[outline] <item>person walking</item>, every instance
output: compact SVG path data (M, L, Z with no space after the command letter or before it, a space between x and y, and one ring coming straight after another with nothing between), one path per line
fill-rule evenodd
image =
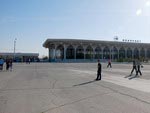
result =
M111 60L109 58L107 68L109 67L112 68L111 64Z
M1 57L0 59L0 70L3 70L3 67L4 61Z
M30 65L31 60L29 57L28 62Z
M97 69L98 67L97 72L97 76L96 80L101 80L101 67L102 67L99 59L98 62Z
M133 65L130 76L131 76L134 70L135 70L136 74L137 72L136 62L137 61L133 60Z
M12 70L13 62L11 58L9 61L9 66L11 72Z
M9 70L9 59L7 57L6 62L6 70Z
M144 66L141 65L141 63L139 59L137 61L137 69L136 74L137 76L139 72L142 77L141 69L139 68Z

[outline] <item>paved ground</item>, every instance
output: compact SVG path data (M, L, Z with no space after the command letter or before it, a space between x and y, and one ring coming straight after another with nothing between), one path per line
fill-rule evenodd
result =
M142 68L143 75L137 78L129 79L124 77L129 75L133 64L113 64L111 68L106 68L106 64L103 63L102 81L93 81L96 77L96 71L97 63L40 63L35 63L33 64L14 64L14 68L12 72L10 71L4 71L0 72L0 113L149 113L150 111L150 65L144 65L144 68Z

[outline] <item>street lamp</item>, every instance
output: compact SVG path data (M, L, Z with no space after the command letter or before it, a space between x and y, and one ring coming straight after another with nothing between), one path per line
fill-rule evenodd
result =
M15 59L15 55L16 47L16 43L17 39L15 37L14 44L14 61Z

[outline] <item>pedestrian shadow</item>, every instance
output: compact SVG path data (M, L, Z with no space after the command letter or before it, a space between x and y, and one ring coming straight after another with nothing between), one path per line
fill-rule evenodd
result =
M127 78L133 76L131 74L126 76L123 78Z
M130 80L135 78L139 78L139 76L137 75L133 75L131 74L126 76L123 78L128 78Z
M136 75L134 76L130 76L132 77L128 78L130 80L135 78L139 78L140 77Z
M10 70L0 70L1 73L8 72L13 72Z
M139 76L130 74L130 75L125 76L124 78L128 78L130 80L135 78L139 78Z
M85 82L80 84L74 85L72 86L80 86L88 84L95 82L96 82L96 80L92 80L92 81Z

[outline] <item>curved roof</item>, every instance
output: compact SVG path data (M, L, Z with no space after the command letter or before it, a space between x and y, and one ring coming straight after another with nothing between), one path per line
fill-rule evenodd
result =
M144 45L149 45L150 47L150 44L148 43L141 43L127 42L115 41L111 41L97 40L92 40L78 39L48 39L43 43L43 47L48 48L50 44L61 43L78 43L76 44L80 43L84 43L97 44L115 44L119 45L117 44L122 45L129 45L127 46L132 45L137 45L135 46L139 45L146 46Z

